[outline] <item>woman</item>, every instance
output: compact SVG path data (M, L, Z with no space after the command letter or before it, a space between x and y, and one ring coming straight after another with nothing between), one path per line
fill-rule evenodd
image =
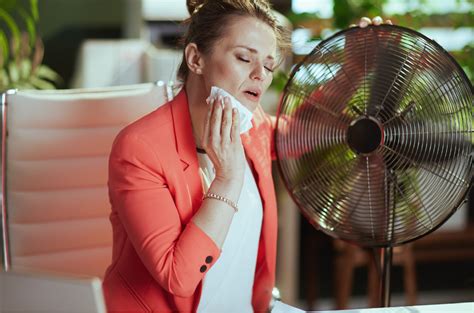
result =
M114 232L113 259L104 279L104 293L109 312L266 312L269 306L275 275L277 219L276 203L271 172L271 152L272 124L259 105L260 98L270 84L280 51L288 45L282 30L278 26L267 1L214 0L210 1L188 1L188 9L191 15L179 77L184 81L183 88L173 100L125 128L114 141L109 163L109 193L112 206L111 220ZM252 128L240 136L239 112L232 108L229 97L208 97L212 86L221 87L253 113Z

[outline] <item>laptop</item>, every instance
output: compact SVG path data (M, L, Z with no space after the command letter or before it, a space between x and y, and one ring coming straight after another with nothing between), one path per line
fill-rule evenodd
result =
M69 313L106 313L106 309L102 291L101 280L95 277L65 276L60 276L56 274L36 273L13 271L7 272L0 272L0 312L30 312Z

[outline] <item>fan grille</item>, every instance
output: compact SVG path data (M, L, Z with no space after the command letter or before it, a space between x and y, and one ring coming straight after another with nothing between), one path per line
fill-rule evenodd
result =
M413 240L436 229L457 209L467 193L472 175L472 109L473 99L472 86L454 59L435 42L412 30L397 26L384 25L345 30L322 42L294 69L279 107L276 137L276 146L279 168L288 190L308 220L329 235L366 246L393 246Z

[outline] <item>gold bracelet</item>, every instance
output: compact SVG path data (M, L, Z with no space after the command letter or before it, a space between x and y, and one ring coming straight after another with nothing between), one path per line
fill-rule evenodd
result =
M227 204L233 208L235 212L238 212L238 207L236 203L231 200L216 194L209 192L207 192L204 197L203 199L209 198L214 199L225 202Z

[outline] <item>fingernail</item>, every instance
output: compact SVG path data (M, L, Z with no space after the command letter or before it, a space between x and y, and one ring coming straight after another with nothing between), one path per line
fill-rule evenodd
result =
M382 23L383 21L381 17L379 16L377 16L373 18L373 20L374 24L378 25Z

